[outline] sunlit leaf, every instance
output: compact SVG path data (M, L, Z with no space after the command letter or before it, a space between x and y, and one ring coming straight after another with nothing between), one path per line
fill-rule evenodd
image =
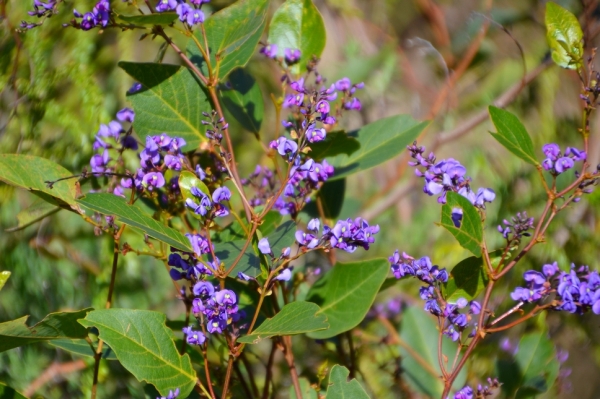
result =
M481 219L477 210L466 198L457 193L449 192L446 195L447 202L442 207L441 225L449 231L457 240L462 247L468 250L478 257L481 256L481 247L483 240L483 232ZM454 214L458 210L462 210L462 220L459 227L457 227L452 217L453 212Z
M55 198L63 202L71 205L75 203L77 179L69 179L58 182L49 187L46 181L53 181L73 175L68 170L48 159L28 155L12 154L0 154L0 180L12 185L20 187L36 193L43 193ZM47 197L41 196L39 197L44 199Z
M564 68L571 69L581 69L583 53L583 33L580 25L576 17L572 13L555 3L551 2L546 2L546 8L545 23L547 31L547 37L552 53L552 58L556 64Z
M193 252L190 242L183 234L176 230L167 226L151 217L136 206L129 205L124 198L108 193L94 193L86 195L84 198L78 200L78 203L96 212L106 215L114 215L118 221L138 229L154 238L180 250L188 252Z
M37 199L28 207L20 212L16 215L17 221L17 225L5 230L8 232L12 232L21 230L59 211L61 208L42 199Z
M180 356L173 340L172 332L165 325L166 316L162 313L142 310L116 309L104 309L90 312L85 318L79 321L84 327L96 327L99 331L99 338L106 342L113 350L120 363L140 381L145 381L155 386L162 396L167 396L170 390L180 389L182 397L187 397L195 385L197 378L188 355Z
M258 85L252 76L242 68L232 71L227 80L228 84L223 86L219 92L225 109L247 130L257 135L260 131L264 115L264 104L262 94Z
M7 271L3 271L1 272L0 273L0 290L2 290L2 289L8 280L11 275L11 272Z
M198 204L199 199L194 196L191 192L192 186L198 189L210 198L211 194L208 188L194 173L188 171L184 171L180 173L178 182L184 201L190 199ZM196 214L191 208L185 207L188 211L194 218L199 219L203 219L202 215Z
M325 315L330 326L327 330L313 332L308 334L311 338L320 339L330 338L355 327L364 319L389 271L389 262L385 259L375 259L366 261L343 264L339 262L311 287L305 300L315 303L321 307L320 313Z
M349 371L345 366L335 365L331 368L325 399L343 399L347 398L360 399L369 399L368 395L357 380L355 379L348 380Z

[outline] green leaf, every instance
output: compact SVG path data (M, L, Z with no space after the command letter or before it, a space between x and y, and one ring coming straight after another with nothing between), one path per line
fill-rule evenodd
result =
M213 14L205 21L204 25L210 53L211 66L220 80L224 79L233 69L245 66L254 53L265 28L269 0L241 0ZM189 40L186 50L191 61L200 66L203 73L208 77L208 70L200 51L194 40ZM194 35L204 47L204 39L199 28Z
M298 49L302 52L300 61L290 67L292 73L298 74L304 71L308 62L312 59L313 56L319 58L325 46L326 40L326 33L323 19L318 10L314 5L311 0L287 0L278 8L274 14L269 27L268 43L278 45L278 55L283 57L285 48L294 49Z
M154 14L138 15L130 16L122 15L118 15L118 19L131 24L138 25L168 25L174 22L179 16L175 13L152 13Z
M324 339L332 337L355 327L364 319L389 271L389 262L385 259L375 259L366 261L343 264L339 262L311 287L305 300L315 303L321 307L320 313L325 314L331 327L327 330L310 333L309 337L316 339Z
M272 251L275 256L279 256L284 248L290 247L294 244L295 240L295 233L297 229L296 222L289 220L279 226L271 233L267 236Z
M317 202L319 200L323 209L324 216L329 219L333 219L338 218L343 207L345 197L346 179L337 179L339 180L326 181L317 193L317 201L310 201L303 209L302 211L307 213L312 218L320 217Z
M348 156L360 149L360 144L358 140L343 131L337 131L335 132L329 132L323 141L310 144L309 146L311 149L310 156L314 159L319 161L331 157L343 154L348 155Z
M93 351L88 342L84 339L73 340L69 339L62 339L49 342L49 344L55 347L59 348L68 352L87 357L93 358L95 355L95 350ZM108 345L104 345L102 352L102 358L108 360L117 360L117 358L112 350Z
M180 389L182 397L186 397L192 391L197 378L188 355L180 356L173 340L172 332L165 325L166 316L162 313L142 310L116 309L104 309L90 312L85 318L79 321L84 327L97 327L99 331L99 338L106 342L112 348L120 363L140 381L145 381L155 386L162 396L166 396L170 390Z
M21 211L16 215L17 221L17 225L5 230L8 232L12 232L21 230L53 214L59 211L61 208L42 199L36 199L29 207Z
M88 308L74 312L62 312L50 313L41 321L32 327L27 327L26 322L29 316L25 316L18 319L2 323L0 323L0 352L1 352L24 345L41 341L68 338L85 338L88 331L77 323L77 319L85 316L93 308Z
M441 225L449 231L457 240L462 247L468 250L478 257L481 257L481 246L483 242L483 232L481 218L476 208L464 197L457 193L449 192L446 195L447 202L442 207ZM462 219L460 227L456 227L452 218L452 212L456 209L462 209Z
M274 232L277 227L281 224L283 217L278 211L269 211L262 220L262 224L258 228L263 236L267 236L273 232Z
M490 105L489 110L490 116L498 132L494 133L490 132L493 137L508 150L526 162L535 165L539 164L535 156L532 140L525 127L515 115L505 110Z
M282 336L295 335L314 331L323 330L328 328L327 318L324 314L320 313L320 307L313 303L300 301L296 301L286 305L272 318L266 320L249 335L238 338L237 342L251 344L255 344L264 339L276 336Z
M345 366L335 365L332 368L330 373L328 386L325 399L343 399L347 398L358 399L369 399L368 395L357 380L355 379L348 381L349 371Z
M406 345L399 347L402 359L403 376L412 388L428 397L437 398L441 397L444 386L441 376L438 359L438 330L437 325L433 318L421 308L417 306L410 306L402 315L402 322L399 336ZM457 344L444 337L443 342L443 353L450 361L454 358L457 348ZM462 368L453 385L454 389L459 389L463 387L466 379L466 369ZM427 366L423 366L422 362L426 362ZM421 361L417 360L416 355Z
M302 394L302 399L318 399L318 395L316 390L312 388L310 381L304 377L300 377L299 380L300 390ZM295 389L293 385L289 389L288 397L291 399L298 399L296 395Z
M129 205L124 198L108 193L91 193L76 202L96 212L106 215L114 215L120 222L138 229L150 236L180 250L188 252L193 252L191 245L188 239L178 231L163 224L144 212L136 206Z
M203 119L202 112L210 112L212 108L206 92L191 70L180 66L164 64L145 63L119 62L119 66L127 73L143 85L142 90L127 96L136 114L133 126L138 135L144 138L150 135L159 135L164 132L173 137L182 137L187 141L186 150L194 150L201 141L205 141L205 127L200 123Z
M46 181L54 181L58 179L68 177L73 175L68 170L50 160L34 156L13 154L0 154L0 180L12 185L24 188L35 193L44 193L50 196L58 199L70 205L74 204L77 192L76 189L77 179L68 179L55 183L52 188L48 188ZM46 199L45 195L40 198Z
M187 171L182 171L179 176L179 185L184 201L191 198L194 202L198 203L199 200L191 193L191 188L195 187L198 189L210 198L211 196L210 190L208 188L194 173ZM201 215L197 214L187 207L188 213L198 220L204 219Z
M0 382L0 399L27 399L25 396L18 392L14 389Z
M501 360L498 365L499 378L503 383L502 388L508 398L528 398L537 396L541 393L546 392L551 388L558 374L559 367L559 363L556 357L555 348L553 343L547 336L546 332L536 332L523 335L518 346L519 350L514 357L514 362L510 362L505 360Z
M228 78L228 85L221 87L220 94L222 103L227 111L247 130L257 135L259 134L264 115L264 104L262 94L258 85L252 76L242 68L232 71Z
M260 264L260 260L254 251L252 244L250 243L247 247L241 259L229 274L230 276L235 277L240 272L252 277L256 277L261 273ZM245 238L244 240L224 242L214 244L214 250L215 254L220 261L224 263L226 269L230 266L240 253L246 242Z
M413 142L427 125L429 122L418 122L408 115L398 115L382 119L364 126L359 130L348 133L349 136L357 140L361 148L350 155L339 155L328 161L336 168L335 174L331 179L339 179L375 166L395 157L402 152L406 150L406 146Z
M0 290L2 290L2 289L8 280L11 274L11 272L9 271L3 271L1 272L0 273Z
M578 69L582 67L583 47L583 33L577 18L572 13L553 2L548 2L546 5L545 23L547 31L547 39L551 48L552 58L556 64L564 68L571 69Z
M449 279L445 286L445 292L446 300L451 303L455 303L460 297L470 300L474 299L487 285L488 280L483 259L482 257L470 257L461 261L451 270Z

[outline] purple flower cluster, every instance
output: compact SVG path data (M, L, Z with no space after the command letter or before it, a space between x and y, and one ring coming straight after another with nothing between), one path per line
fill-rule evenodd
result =
M108 0L100 0L94 7L91 12L87 12L82 14L75 9L73 11L74 16L77 18L81 18L81 23L77 26L86 31L98 26L106 27L110 19L110 4Z
M415 161L409 162L409 165L415 167L415 174L419 177L424 177L424 184L423 191L430 196L439 195L438 200L439 203L446 203L446 193L449 191L455 192L466 198L475 206L485 210L485 204L493 201L495 197L495 192L489 188L479 188L477 192L472 191L470 185L471 179L466 176L466 168L453 158L451 158L437 162L435 156L432 152L426 157L424 157L425 147L418 147L415 142L407 148ZM417 169L423 166L424 170Z
M472 315L480 314L481 305L475 301L468 301L463 298L459 298L455 304L447 303L442 299L440 291L441 284L448 281L448 273L444 267L440 269L437 265L433 265L429 257L424 257L416 259L403 252L401 256L397 249L389 259L391 266L391 270L395 277L398 279L408 276L416 277L427 285L420 287L420 296L425 302L424 310L436 316L441 317L446 321L444 326L443 333L455 341L459 340L463 331L472 323ZM466 310L461 313L462 309Z
M309 249L313 249L318 247L329 248L337 248L350 253L354 252L359 246L368 251L370 244L375 242L374 235L379 232L379 225L370 226L366 220L359 217L353 220L349 218L345 220L339 220L333 228L324 225L322 234L319 238L320 223L318 219L313 219L307 224L307 232L299 230L295 233L296 240L300 246Z
M521 213L517 213L515 217L511 218L511 223L507 219L503 220L503 225L498 225L497 229L502 235L509 243L519 243L522 237L528 237L532 235L528 231L533 228L534 218L529 218L525 211Z
M156 6L156 11L160 13L164 12L175 11L178 15L180 21L185 22L190 26L196 25L204 22L205 16L201 8L202 4L210 2L210 0L190 0L191 5L187 4L185 0L159 0Z
M557 310L563 310L571 313L582 314L591 309L593 313L600 314L600 277L597 271L590 271L588 266L577 267L573 264L568 272L559 269L557 262L542 266L542 272L531 270L524 273L523 278L527 282L526 287L518 287L510 294L513 300L528 303L542 301L550 295L555 294L551 308Z
M222 132L228 128L229 124L225 122L224 118L219 118L217 112L213 110L212 113L202 112L203 116L209 119L208 121L204 120L201 123L206 126L211 126L206 131L206 137L211 140L213 140L216 144L220 144L223 138Z
M192 291L195 297L192 303L192 311L195 317L201 319L206 320L206 328L209 333L214 334L222 334L228 326L239 321L245 314L239 311L236 294L232 290L224 289L220 289L219 286L213 286L210 282L204 281L199 281L193 286ZM201 344L205 341L203 341L196 344ZM190 338L188 334L188 343Z
M186 199L185 203L186 207L190 208L194 213L208 218L219 217L223 217L229 215L229 209L222 203L229 201L231 197L231 192L227 187L223 186L217 188L212 195L212 201L210 196L196 187L191 188L191 194L198 200L196 201L191 198Z
M211 253L209 241L204 236L196 234L185 234L189 240L193 249L193 253L181 252L171 247L172 252L168 260L168 265L173 267L170 271L170 275L173 280L178 280L185 279L193 282L201 280L212 273L204 261L200 260L202 255ZM219 266L219 260L217 258L210 266L214 269Z
M134 187L140 191L144 190L153 191L164 186L166 182L163 173L167 169L181 171L185 158L181 152L181 148L186 144L185 140L181 138L172 138L165 133L158 136L146 136L146 144L140 155L140 167L135 174L133 184L130 178L125 178L120 181L123 188L130 188Z
M166 397L157 397L157 399L177 399L180 393L180 389L178 388L174 391L170 390L168 396Z
M500 387L500 383L495 377L494 379L488 378L488 385L484 386L478 385L476 392L471 387L467 386L463 387L463 388L455 393L454 399L482 399L488 396L491 396L495 394L494 391Z
M574 162L579 161L585 161L587 157L586 152L578 150L572 147L568 147L563 155L559 146L554 143L544 144L542 149L546 157L542 163L543 168L556 176L574 167Z
M287 65L292 65L296 63L300 60L301 56L301 52L299 49L285 48L284 51L284 59ZM263 46L262 46L259 52L268 58L273 59L277 59L278 53L278 46L275 44L268 44Z

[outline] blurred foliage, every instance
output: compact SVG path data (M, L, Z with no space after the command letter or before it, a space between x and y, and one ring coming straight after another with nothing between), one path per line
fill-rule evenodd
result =
M348 130L390 115L407 112L417 119L434 119L419 141L429 147L445 134L482 110L522 79L525 70L532 71L550 56L543 25L544 1L499 0L492 2L433 0L372 0L323 0L314 2L324 17L328 40L320 71L332 81L346 75L367 85L362 95L363 110L346 120ZM14 32L32 2L0 2L0 153L17 153L44 156L77 173L88 164L93 137L100 123L107 123L119 108L126 105L125 92L133 82L117 65L117 61L153 61L161 46L149 38L139 43L137 32L82 32L60 26L71 19L70 8L91 8L90 1L66 2L60 13L26 34ZM34 196L0 183L0 269L13 273L0 294L0 322L30 314L35 323L51 312L104 307L113 247L108 236L95 237L93 229L76 216L63 210L19 232L3 232L17 224L15 215L34 201ZM397 248L416 256L428 255L440 266L450 268L470 255L439 225L441 210L434 198L425 198L406 165L407 157L402 155L381 167L348 177L341 217L369 214L371 224L380 223L382 233L365 257L388 256ZM545 195L535 169L508 153L487 132L494 129L488 120L435 149L438 158L454 157L466 166L475 186L493 187L498 198L488 209L486 237L490 249L503 245L495 226L523 209L535 218L540 214ZM532 81L507 108L521 119L531 134L537 157L541 157L541 145L550 141L580 147L578 81L576 74L550 66ZM556 259L564 269L572 262L598 268L600 238L598 220L599 191L559 215L547 233L548 243L537 247L507 278L505 297L497 296L498 305L507 298L511 288L521 283L521 272ZM551 338L572 355L565 366L573 369L570 392L562 379L544 397L593 397L600 389L600 334L598 318L551 314L510 331L509 338L518 343L519 336L547 324ZM182 320L184 311L163 264L151 258L132 255L120 258L114 306L164 311L170 320ZM403 381L399 347L379 345L386 329L369 317L362 325L365 331L355 338L355 349L360 355L357 378L373 398L417 397ZM0 380L23 392L53 364L74 364L78 359L58 348L39 343L0 354ZM101 363L99 397L152 397L153 393L136 380L116 361ZM47 398L89 396L92 376L91 358L78 371L60 373L35 391ZM345 362L349 344L343 335L334 341L314 342L293 349L303 356L300 374L316 382L319 365L308 354L319 353L331 364ZM271 140L276 122L269 93L278 94L275 69L254 58L247 68L262 88L266 112L260 133L263 140ZM476 353L466 379L473 384L495 374L497 349L503 336L490 336ZM232 122L242 175L251 173L260 153L255 138ZM429 110L490 17L492 21L475 54L436 113ZM417 295L418 285L403 280L380 293L380 303L399 297L405 306L423 306ZM589 158L592 164L600 162L599 115L593 119ZM583 22L597 28L597 2L584 1L594 5ZM274 370L279 389L290 385L286 370ZM144 246L142 236L127 233L123 239L135 248ZM582 10L580 2L567 0L556 2L580 15ZM307 270L327 263L320 255L306 259ZM398 188L409 187L388 206L377 205L396 193ZM258 381L264 369L251 351L247 361L256 365ZM179 63L175 54L167 50L164 62ZM214 11L231 2L212 1ZM357 260L337 253L340 261ZM185 39L176 35L174 39L184 47ZM114 0L114 6L124 10L125 5ZM509 309L510 299L498 308ZM599 44L595 37L588 47ZM515 41L523 48L524 60ZM393 321L401 324L402 314Z

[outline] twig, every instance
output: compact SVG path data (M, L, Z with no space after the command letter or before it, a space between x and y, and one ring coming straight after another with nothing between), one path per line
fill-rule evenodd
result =
M60 363L54 362L45 370L23 391L23 395L27 397L31 396L43 386L51 380L56 380L58 377L84 369L88 366L82 358L74 361L65 363Z
M283 336L282 339L284 346L284 357L287 363L289 368L292 381L297 399L302 399L302 393L299 382L299 377L295 365L294 357L292 349L292 345L291 336Z

